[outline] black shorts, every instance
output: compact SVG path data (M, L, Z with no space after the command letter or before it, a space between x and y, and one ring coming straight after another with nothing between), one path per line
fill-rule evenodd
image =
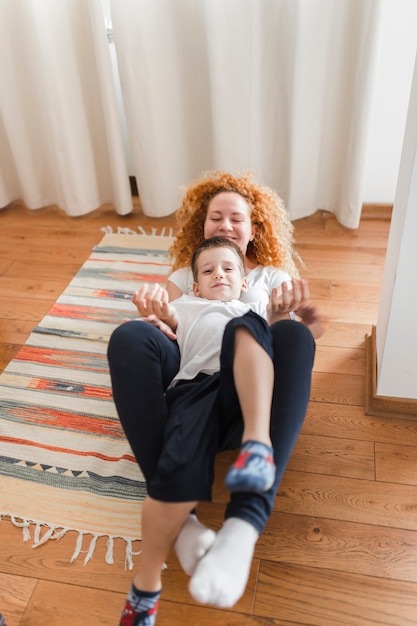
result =
M233 367L235 328L245 326L273 360L272 338L266 320L250 310L247 314L229 321L224 332L220 359L221 367L220 371L212 375L200 374L191 381L181 381L166 393L166 397L169 409L169 415L164 436L164 444L159 461L156 474L148 486L148 493L154 499L167 502L177 502L211 500L211 490L214 477L214 464L216 453L223 450L239 448L241 442L243 427L242 416L233 378Z

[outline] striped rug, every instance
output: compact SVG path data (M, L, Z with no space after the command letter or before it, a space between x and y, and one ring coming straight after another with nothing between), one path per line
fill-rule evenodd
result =
M105 535L108 542L107 561L111 563L113 542L116 537L125 539L128 567L132 568L132 544L140 538L141 504L146 493L143 478L124 435L113 404L106 355L107 343L112 330L124 321L139 317L131 301L132 292L143 282L165 282L170 270L167 253L172 237L106 234L43 320L33 331L25 344L0 376L0 515L23 527L23 537L36 547L52 539L57 539L70 530L77 531L72 560L85 553L85 563L91 558L97 539Z

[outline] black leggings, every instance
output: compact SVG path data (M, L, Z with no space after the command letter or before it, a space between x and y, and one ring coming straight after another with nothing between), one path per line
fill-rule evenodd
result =
M151 482L155 474L163 444L165 426L168 418L168 410L165 395L167 387L179 368L179 351L176 343L166 337L159 329L144 321L130 321L118 327L111 336L108 349L108 356L115 404L125 433L147 483ZM271 438L274 450L274 458L277 469L276 481L271 489L263 494L238 493L232 494L226 509L225 518L237 517L250 523L261 533L273 509L274 499L298 435L303 424L310 396L311 376L315 352L315 342L308 328L300 322L285 319L270 326L274 359L275 380L271 416ZM231 448L239 443L231 442Z

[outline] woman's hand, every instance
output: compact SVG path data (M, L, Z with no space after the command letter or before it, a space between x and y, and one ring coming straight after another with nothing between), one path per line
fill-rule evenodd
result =
M290 312L294 312L298 317L300 322L306 325L310 330L315 338L321 337L324 331L324 321L317 308L309 303L310 294L308 281L304 279L299 280L293 279L291 283L285 282L282 284L280 289L274 288L271 293L271 296L268 308L268 315L269 323L273 323L282 319L288 318Z
M317 307L307 303L295 311L296 315L300 318L300 321L308 327L312 334L315 339L320 338L324 332L325 320L318 311Z
M154 315L151 315L140 320L151 324L165 334L169 339L176 340L176 335L169 325L164 322Z

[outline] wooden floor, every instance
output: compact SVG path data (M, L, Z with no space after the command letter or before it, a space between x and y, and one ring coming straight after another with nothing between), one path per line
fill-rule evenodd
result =
M382 625L409 626L417 624L417 421L368 417L364 413L365 336L376 322L390 217L374 217L371 211L363 215L358 231L342 228L331 215L324 213L296 222L297 248L307 264L305 275L309 278L313 299L329 319L326 334L318 341L310 408L276 501L275 510L257 546L246 594L232 610L224 611L197 605L187 593L187 578L180 570L174 554L168 561L157 625L227 626L272 625L359 626ZM144 229L175 227L174 219L154 220L142 217L139 207L129 217L119 217L107 206L83 218L70 218L52 207L31 212L17 202L0 212L0 367L4 368L79 268L103 234L102 227ZM22 531L5 519L0 523L0 609L10 626L116 626L133 573L124 570L124 548L117 543L115 565L104 564L105 542L100 543L93 559L84 568L81 562L68 563L74 546L74 535L35 549L22 541ZM231 457L220 456L213 503L200 508L200 517L214 528L220 527L226 495L220 480Z

